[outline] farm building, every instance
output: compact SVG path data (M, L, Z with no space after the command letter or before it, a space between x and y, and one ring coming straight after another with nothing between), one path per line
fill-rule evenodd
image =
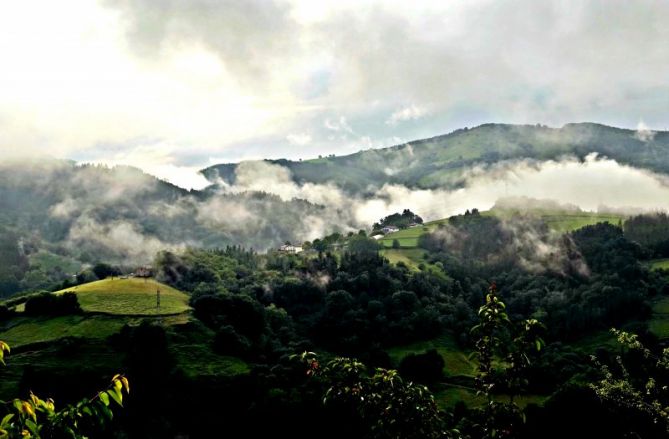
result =
M296 254L302 252L303 250L301 246L296 246L289 244L285 244L281 246L280 246L278 250L278 251L286 253L291 253Z
M134 276L137 277L143 278L152 277L153 275L153 268L148 266L141 266L143 267L138 267L135 271Z

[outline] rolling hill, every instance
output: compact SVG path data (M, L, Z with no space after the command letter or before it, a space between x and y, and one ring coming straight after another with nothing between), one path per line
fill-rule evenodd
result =
M624 215L619 214L545 209L528 209L524 210L495 207L489 211L480 213L485 216L493 216L503 219L507 219L517 216L522 216L539 219L547 225L552 231L563 233L573 231L585 226L605 222L617 224L624 219ZM435 221L428 222L421 226L406 229L386 235L378 241L386 248L392 248L394 239L398 241L401 249L415 249L418 244L418 238L424 234L436 230L440 224L448 223L448 218Z
M135 328L145 321L163 327L170 341L170 352L174 357L176 366L191 378L220 376L229 377L247 374L250 369L246 362L238 358L217 354L212 350L210 339L214 336L212 331L194 322L188 302L189 296L176 289L151 279L127 278L108 278L52 293L57 295L69 290L76 293L83 310L82 314L58 316L27 316L20 312L7 320L0 321L0 339L12 346L11 367L0 369L0 399L17 394L25 373L54 373L74 376L82 372L102 377L110 376L123 368L122 357L109 343L109 337L120 334L126 326ZM161 294L161 308L156 308L156 291L159 287Z
M17 316L4 325L4 331L0 330L0 338L16 347L55 340L65 337L80 337L92 339L103 339L117 332L126 324L138 324L143 317L164 318L163 322L169 325L187 322L189 318L188 296L182 292L152 279L126 278L107 278L58 291L52 294L61 294L66 291L75 293L83 311L83 315L70 315L54 317L32 317L23 315L24 303L16 306ZM161 300L160 309L156 305L156 290L160 288Z
M76 293L82 309L86 312L91 312L130 316L143 315L151 316L180 314L189 310L187 295L167 285L148 278L109 278L65 289L54 293L57 294L69 291ZM157 291L160 291L160 307L157 306Z
M289 168L296 183L332 183L351 193L364 194L370 187L379 187L386 183L402 184L414 188L456 187L461 183L462 171L474 165L497 163L501 161L527 159L541 161L559 158L568 154L581 158L593 152L625 164L662 173L669 173L669 131L656 132L652 138L644 141L637 138L635 131L591 123L571 123L557 129L539 125L486 124L470 129L460 129L448 134L410 142L383 149L371 149L340 157L331 156L305 161L273 160L269 162ZM212 181L219 177L229 184L235 184L237 164L218 164L205 169L201 172Z

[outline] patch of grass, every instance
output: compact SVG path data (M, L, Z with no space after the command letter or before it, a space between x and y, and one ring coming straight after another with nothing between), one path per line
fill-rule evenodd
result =
M70 257L59 255L44 250L40 250L30 256L30 265L33 267L38 266L45 271L50 271L58 267L65 273L78 273L81 269L82 266L80 262Z
M665 258L663 259L659 259L651 260L647 262L648 266L653 270L669 270L669 258Z
M527 210L507 209L494 209L480 213L485 216L493 216L504 219L510 219L517 216L533 217L543 220L551 230L561 233L571 232L588 225L592 225L603 222L607 222L616 225L625 218L621 215L592 212L574 212L536 209ZM393 240L398 239L401 249L417 248L420 235L435 231L440 224L448 223L448 218L425 223L421 226L402 230L384 236L378 241L386 248L392 248ZM666 268L669 268L669 259L667 259Z
M468 354L459 349L452 337L445 335L431 340L418 342L403 346L395 347L388 349L388 353L394 366L397 367L402 359L409 354L419 354L431 349L436 349L439 354L443 357L445 363L444 372L445 376L462 376L473 377L475 374L476 363L468 358Z
M119 315L159 315L183 313L189 310L187 295L169 286L150 279L131 278L127 279L116 278L112 279L106 279L69 288L56 292L56 294L68 291L76 293L82 309L89 312L101 312ZM156 305L156 293L159 288L161 304L160 309Z
M11 326L0 333L0 339L6 342L12 347L16 347L36 343L52 341L68 336L75 337L95 338L100 339L105 338L119 331L128 320L126 319L104 316L71 315L52 318L38 318L18 317L10 322Z
M134 325L139 325L142 320L149 319L166 327L186 324L190 319L189 313L173 316L140 317L124 316L90 315L73 315L54 317L29 317L19 316L10 320L3 329L0 329L0 339L6 342L13 348L38 343L54 341L66 337L77 337L101 340L120 331L125 324Z
M399 262L403 262L410 268L414 270L418 270L418 266L423 260L423 256L426 252L424 249L410 248L408 249L386 249L381 251L380 254L389 260L391 263L395 264Z
M651 319L648 323L650 331L656 335L661 339L669 339L669 297L663 297L654 303L653 308L653 314Z
M584 352L593 353L599 348L605 347L606 348L615 348L617 344L615 337L611 334L609 330L602 330L587 335L571 343L571 346Z
M593 212L577 212L543 209L531 209L525 210L497 208L482 213L483 215L494 216L504 219L509 219L519 216L523 216L537 218L543 221L551 230L562 233L570 232L581 228L588 225L592 225L605 222L616 225L625 218L623 215Z
M386 248L392 248L393 239L398 239L401 248L415 248L418 244L418 238L424 234L436 230L440 224L449 222L447 218L428 222L416 227L404 229L397 232L388 234L378 241Z
M457 402L461 401L471 408L482 408L486 403L485 396L476 394L476 390L464 387L454 386L445 386L434 393L435 399L440 409L444 410L453 408ZM530 404L535 404L542 405L549 396L529 394L527 395L515 395L514 400L522 409ZM495 395L494 400L501 402L509 402L510 398L508 395Z
M600 223L609 223L615 225L622 220L622 216L611 215L605 214L591 213L585 212L587 213L552 215L546 215L541 217L543 221L547 224L550 229L559 232L570 232L579 229L588 225L592 225Z
M246 362L236 357L226 356L219 355L212 351L208 344L180 344L171 346L171 350L176 360L178 365L184 372L187 376L233 376L247 374L250 372L250 368Z
M26 369L48 371L54 376L75 377L92 374L104 377L103 382L105 382L122 369L123 356L98 340L82 340L66 346L57 343L53 343L38 349L32 349L21 352L13 351L6 358L7 366L0 368L0 400L10 400L18 396L28 396L19 394L19 385ZM46 397L57 396L50 393L44 393L38 388L32 388L40 395ZM90 397L91 388L79 397ZM69 401L58 398L58 402L62 405Z

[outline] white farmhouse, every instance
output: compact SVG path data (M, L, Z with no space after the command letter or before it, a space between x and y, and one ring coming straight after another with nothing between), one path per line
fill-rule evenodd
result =
M281 252L288 253L296 254L302 252L303 250L301 246L296 246L289 244L285 244L281 246L277 249Z

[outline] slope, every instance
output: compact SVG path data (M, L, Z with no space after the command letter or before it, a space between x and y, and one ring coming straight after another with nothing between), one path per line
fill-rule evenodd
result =
M55 292L57 294L69 291L76 293L80 304L84 311L130 316L143 315L171 315L183 313L189 310L187 295L169 286L151 279L131 278L108 278ZM157 306L157 296L158 290L160 295L160 307Z
M635 131L591 123L577 123L555 128L538 125L485 124L471 129L460 129L448 134L411 142L382 149L371 149L340 157L330 156L323 158L298 162L286 160L271 160L270 162L288 168L297 183L332 183L352 193L365 193L370 186L379 187L386 183L395 183L420 188L455 187L461 182L463 170L474 165L495 163L505 160L529 159L539 161L554 159L567 155L582 157L594 152L625 164L662 173L669 173L669 132L657 132L652 139L645 142L635 137ZM201 172L212 181L218 176L228 183L235 183L236 164L220 164L205 169Z

